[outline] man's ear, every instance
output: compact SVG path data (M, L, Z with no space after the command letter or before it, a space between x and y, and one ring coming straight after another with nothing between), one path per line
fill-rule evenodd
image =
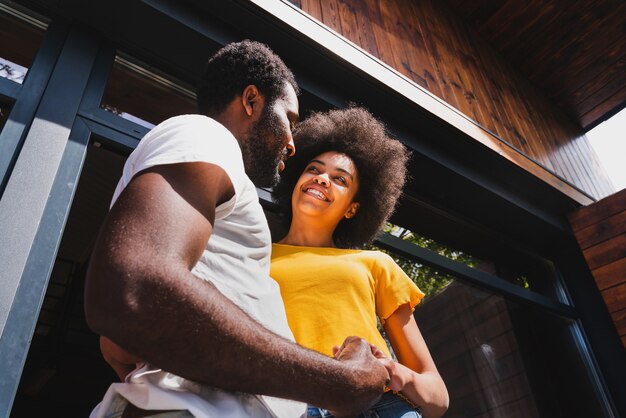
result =
M361 205L357 202L352 202L350 206L346 212L344 216L347 219L349 219L353 217L357 212L360 206Z
M256 113L260 113L264 104L264 100L263 97L255 85L249 85L243 89L243 93L241 98L243 107L245 111L248 116L252 116Z

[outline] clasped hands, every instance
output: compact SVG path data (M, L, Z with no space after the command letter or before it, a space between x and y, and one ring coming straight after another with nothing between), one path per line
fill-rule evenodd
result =
M385 368L389 374L389 378L385 385L386 387L395 392L400 391L404 386L404 380L398 369L394 360L390 358L380 349L376 345L368 343L371 353ZM346 347L346 343L350 343L354 339L359 337L348 337L341 346L334 346L332 350L334 358L340 359Z

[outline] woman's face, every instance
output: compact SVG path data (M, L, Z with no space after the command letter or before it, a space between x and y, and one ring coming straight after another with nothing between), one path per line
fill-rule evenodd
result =
M298 180L292 194L292 208L294 217L304 214L310 216L316 216L334 227L343 219L352 217L357 211L359 204L353 200L358 190L359 182L357 170L353 161L345 154L331 151L318 155L309 162Z

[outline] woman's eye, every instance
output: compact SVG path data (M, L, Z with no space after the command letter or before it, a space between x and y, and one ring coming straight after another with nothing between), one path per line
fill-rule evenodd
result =
M341 183L344 184L346 184L346 181L344 177L336 177L336 180Z

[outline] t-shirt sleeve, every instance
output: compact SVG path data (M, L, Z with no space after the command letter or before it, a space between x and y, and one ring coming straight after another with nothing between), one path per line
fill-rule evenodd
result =
M219 166L225 171L232 183L235 191L235 196L239 196L245 185L245 173L239 145L231 133L222 125L210 118L200 115L184 115L168 119L157 126L145 136L126 162L123 175L113 200L115 201L120 192L130 181L133 177L142 171L155 166L180 163L195 162L205 162Z
M167 120L146 136L142 142L140 151L133 163L134 174L151 167L158 165L189 162L206 162L220 166L229 176L233 183L240 178L243 171L243 167L240 149L236 140L224 126L209 118L199 115L184 115Z
M374 272L375 286L375 297L377 314L383 323L388 318L401 306L409 303L412 310L418 304L425 295L389 255L378 251L375 263Z

